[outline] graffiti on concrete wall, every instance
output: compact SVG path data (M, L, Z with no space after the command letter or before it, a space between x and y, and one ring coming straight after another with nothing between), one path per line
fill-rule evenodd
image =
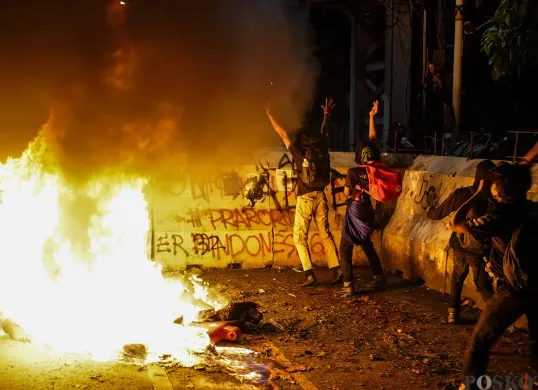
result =
M296 200L295 196L295 192L297 184L297 179L293 174L293 159L285 152L281 157L276 168L265 166L260 160L256 165L256 169L259 174L260 178L252 184L245 182L246 197L249 199L251 207L264 201L265 195L269 195L274 204L277 209L288 209L296 207L291 203ZM277 195L279 192L283 195L283 199L279 199ZM279 170L279 175L276 174Z
M254 207L259 204L262 204L265 200L267 196L275 197L275 191L271 188L270 184L269 173L264 173L260 174L248 174L243 186L244 196L250 203L250 207Z
M188 209L185 214L177 214L173 216L173 222L180 224L183 223L189 225L185 228L195 228L206 227L214 230L221 229L264 229L274 227L278 229L288 229L292 227L294 222L295 210L261 209L244 207L242 208L211 208L202 210L198 209Z
M173 187L164 189L164 191L170 195L189 198L193 200L204 200L208 201L213 197L222 197L227 196L226 192L225 183L228 184L229 178L234 176L233 173L220 173L213 175L198 176L194 177L187 173L179 180L175 181ZM239 177L237 174L237 178L239 181L239 188L241 182Z
M416 180L416 184L421 183L416 187L416 191L409 192L409 188L404 189L403 193L406 194L408 193L414 203L424 210L426 210L430 207L437 207L444 196L449 189L438 176L427 178L423 176Z
M240 174L236 172L222 172L204 176L196 176L185 173L182 180L175 181L173 187L164 191L170 195L185 198L190 200L210 202L217 199L245 200L244 206L253 208L264 205L281 210L295 209L297 180L293 170L294 162L288 153L283 153L277 165L272 167L260 161L255 164L254 170L247 174ZM336 209L345 205L345 198L343 192L345 175L332 168L330 186L333 208Z
M287 167L293 168L294 163L293 158L294 157L290 158L290 156L286 153L284 153L282 157L280 159L278 165L278 169L281 169Z
M164 192L169 195L185 198L190 200L211 202L216 199L220 199L228 197L232 200L241 199L248 201L248 206L253 207L264 203L270 198L275 204L279 204L277 196L278 188L275 175L270 170L253 172L244 176L240 176L237 172L230 172L201 177L192 177L186 176L181 180L175 181L173 187L164 189ZM287 195L290 200L295 188L295 184Z
M346 198L344 194L345 181L346 175L341 173L334 169L331 169L331 183L332 205L334 210L337 210L338 207L346 206Z
M438 202L438 197L436 189L433 185L432 187L427 180L423 180L419 191L412 200L423 209L425 210L432 206L435 206Z
M189 256L189 252L184 248L184 240L181 234L175 234L161 233L156 236L154 243L155 249L155 253L161 253L165 252L169 253L172 252L175 256L179 254L184 254L185 256Z
M226 246L222 242L219 236L214 234L210 235L203 233L192 233L191 237L193 245L193 250L195 255L204 255L210 252L218 251L222 249L226 251Z
M289 232L277 233L267 232L244 232L244 234L225 232L203 233L157 233L155 239L155 255L164 254L189 257L194 256L209 256L214 259L241 259L248 257L282 256L290 258L298 255L293 240L293 233ZM311 254L315 256L324 256L324 248L317 233L313 232L309 237Z
M180 267L190 264L213 264L218 267L231 262L248 262L261 263L288 259L293 262L299 262L293 238L293 229L295 213L297 179L293 169L294 162L288 153L280 155L270 154L271 162L259 162L249 168L244 167L235 172L218 173L207 177L186 175L183 183L179 183L170 190L156 193L152 205L152 215L151 254L155 260L172 267ZM332 232L338 235L342 223L342 215L336 209L345 205L344 187L345 176L333 168L331 175L331 182L327 189L327 196L332 207L330 220ZM309 237L311 253L314 259L324 259L324 249L316 229L313 225Z

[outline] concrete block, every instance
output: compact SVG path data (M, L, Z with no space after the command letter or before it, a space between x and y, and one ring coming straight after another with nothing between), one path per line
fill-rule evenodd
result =
M448 249L449 240L452 233L446 226L449 217L442 221L431 221L426 216L426 209L431 204L444 201L456 188L467 186L473 183L476 165L482 160L468 160L464 158L432 156L419 156L407 170L404 177L402 194L398 199L396 209L383 233L383 265L386 269L403 271L405 277L412 280L423 279L427 286L438 291L449 293L453 266L452 253ZM473 299L480 308L484 304L477 292L471 275L467 278L464 288L463 295ZM538 165L532 167L533 185L528 194L529 200L538 201Z

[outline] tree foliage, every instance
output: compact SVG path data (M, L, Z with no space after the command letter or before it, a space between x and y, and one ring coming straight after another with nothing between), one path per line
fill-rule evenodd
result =
M538 63L538 0L502 0L494 16L487 22L487 28L482 36L481 43L482 51L488 56L494 80L520 73L523 69L535 67Z

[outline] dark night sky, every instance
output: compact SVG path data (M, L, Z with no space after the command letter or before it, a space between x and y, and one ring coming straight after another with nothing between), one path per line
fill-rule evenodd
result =
M290 130L299 127L312 106L311 125L319 125L317 111L323 97L330 96L338 102L332 119L340 125L348 120L347 103L349 87L349 25L346 17L325 7L314 7L310 16L303 10L281 6L295 0L216 0L206 1L136 0L129 6L126 23L113 29L106 19L107 0L3 0L0 16L0 47L3 51L0 66L0 156L19 155L47 120L52 105L59 104L65 108L55 119L54 139L63 150L63 161L67 169L77 171L121 163L128 156L144 167L146 161L187 152L193 160L213 162L247 154L262 146L275 146L281 144L264 117L263 103L270 100L276 117ZM510 123L513 111L500 96L522 97L521 88L492 83L485 55L480 51L478 34L466 38L466 53L464 59L464 115L469 126L478 127L484 122ZM130 89L121 90L105 83L106 74L115 68L112 53L119 47L129 47L131 43L135 49L135 66ZM479 25L496 7L485 4L476 13L468 12L466 16ZM477 115L485 110L496 115Z
M55 96L63 87L82 81L82 68L96 68L102 60L101 55L107 48L106 42L111 39L103 14L105 2L97 0L93 2L87 2L50 1L27 1L5 0L0 15L0 45L2 52L0 87L0 134L3 147L15 145L14 152L33 138L48 116L49 107Z

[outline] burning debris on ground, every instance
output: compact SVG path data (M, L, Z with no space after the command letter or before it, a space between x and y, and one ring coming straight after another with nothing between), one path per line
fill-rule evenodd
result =
M200 322L226 321L242 323L250 323L256 325L260 323L263 317L262 313L258 309L258 305L253 302L233 302L227 306L217 311L211 309L206 311L200 312L198 318Z

